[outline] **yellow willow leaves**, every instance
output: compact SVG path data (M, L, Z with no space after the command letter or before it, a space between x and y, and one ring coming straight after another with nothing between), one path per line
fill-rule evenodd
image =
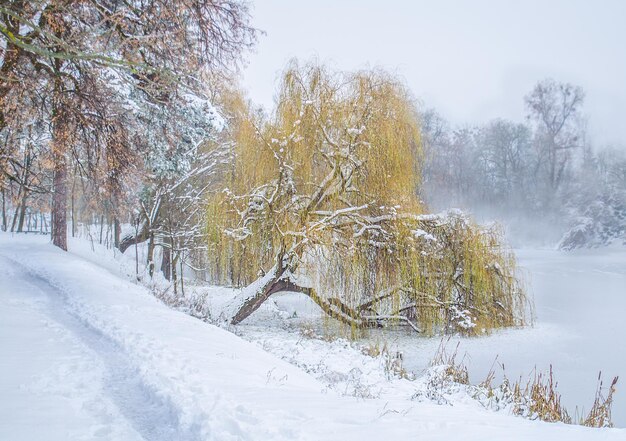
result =
M294 249L300 261L297 273L308 280L322 297L341 299L343 303L365 314L409 314L427 333L454 330L471 334L501 326L514 326L526 323L526 296L515 277L515 259L501 247L502 237L498 230L480 228L459 215L419 218L425 210L417 195L422 157L418 119L410 96L402 84L383 72L333 73L316 64L301 66L292 61L284 73L278 94L277 110L269 120L251 111L242 100L230 102L233 109L229 129L235 152L232 172L224 184L224 189L209 200L208 232L212 275L218 284L248 285L276 264L276 255ZM377 300L385 291L393 294Z

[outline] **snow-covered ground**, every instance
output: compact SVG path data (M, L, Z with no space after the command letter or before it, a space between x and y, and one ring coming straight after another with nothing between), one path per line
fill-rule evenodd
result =
M503 364L508 378L514 380L521 377L525 380L531 378L535 372L548 372L551 364L563 403L572 415L585 413L591 407L598 384L598 375L601 370L605 387L616 376L621 376L613 407L613 422L618 427L626 427L626 396L624 382L626 375L626 352L623 348L626 334L626 247L617 247L567 252L544 248L516 249L522 275L529 291L534 298L537 316L535 325L529 328L504 330L479 338L452 338L446 343L449 353L458 346L459 359L463 357L473 383L481 383L495 365L496 379L500 379L502 372L499 365ZM372 340L381 346L387 344L391 353L402 352L404 368L418 374L424 372L441 343L441 338L420 338L410 331L384 330L373 330L360 342L365 346ZM251 318L248 323L239 327L243 335L289 360L302 357L293 355L293 351L284 347L292 332L275 325L269 329L261 325L271 320L267 313ZM276 300L279 308L291 315L295 311L313 316L317 308L313 305L304 307L291 293ZM363 377L360 381L375 390L377 383ZM318 330L323 336L328 331ZM330 355L324 360L333 360Z
M76 246L88 259L53 248L45 237L0 234L0 440L71 440L90 439L131 440L239 440L293 439L312 440L422 439L437 440L621 440L626 439L626 429L596 429L538 422L485 410L476 401L460 396L450 405L438 405L426 400L411 400L423 383L385 375L384 359L368 357L342 340L329 343L301 335L298 329L258 327L274 313L270 305L247 325L237 328L251 343L229 332L164 306L146 289L127 280L128 267L110 258ZM549 345L542 351L527 353L529 357L555 350L555 355L593 341L587 336L566 346L556 344L571 333L586 334L587 327L577 328L561 321L557 310L552 317L541 313L557 306L558 302L537 299L540 324L533 330L509 331L495 336L467 341L477 348L502 340L495 352L503 353L508 338L511 354L521 355L534 345L524 342L536 333L535 343ZM533 264L545 268L539 257L522 259L531 272ZM412 347L424 349L435 340L417 339ZM276 299L283 309L288 309L290 298ZM620 337L603 334L602 345ZM620 311L611 311L607 320L618 316ZM282 344L274 336L290 336ZM596 348L588 354L605 354ZM405 364L412 363L407 350ZM479 357L472 353L473 364ZM624 365L618 359L616 369Z

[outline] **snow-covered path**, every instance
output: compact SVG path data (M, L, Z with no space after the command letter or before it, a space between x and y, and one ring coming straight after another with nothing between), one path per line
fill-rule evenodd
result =
M105 335L68 311L63 305L63 293L44 278L31 272L21 264L5 256L0 256L0 278L3 282L1 292L11 293L13 306L25 297L30 297L31 302L28 308L15 308L16 315L35 312L48 330L53 322L58 326L57 333L36 335L38 341L52 340L66 351L76 347L82 356L90 360L98 376L89 380L98 386L92 393L98 404L114 415L116 419L102 418L101 424L113 427L99 427L92 436L112 434L116 426L132 426L144 439L157 440L187 439L192 440L199 439L197 427L182 429L178 422L176 409L168 402L159 396L155 390L143 382L140 375L123 349ZM85 369L72 369L72 359L64 359L64 353L56 355L64 369L79 376L85 373ZM141 438L130 430L123 437L131 439ZM30 352L23 351L23 364L28 365ZM34 321L22 316L19 321L27 326ZM41 375L43 380L50 367L44 363ZM62 383L63 379L47 377L52 382ZM15 370L6 376L5 380L12 380L11 375ZM31 329L25 329L24 334L31 334ZM33 424L26 423L25 428ZM22 307L28 303L21 302ZM10 382L14 385L20 382Z
M600 430L530 421L484 410L477 403L461 402L452 407L392 398L361 400L338 396L309 375L228 332L167 308L141 287L121 279L94 264L51 247L45 238L0 236L0 430L0 440L108 439L113 440L205 439L210 440L363 440L383 438L445 440L461 438L465 440L626 440L626 430Z
M27 274L23 267L4 256L0 256L0 347L3 355L0 359L0 388L2 395L0 402L0 422L0 439L60 439L96 439L100 438L141 439L120 413L112 401L111 391L119 389L108 380L113 378L104 365L110 352L98 354L88 346L110 349L111 344L87 326L83 326L60 307L58 294L40 278Z

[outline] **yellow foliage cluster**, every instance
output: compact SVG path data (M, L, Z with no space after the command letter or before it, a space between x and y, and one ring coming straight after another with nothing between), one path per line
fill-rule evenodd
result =
M375 315L408 317L426 332L459 331L470 333L495 327L521 325L526 321L526 298L515 277L514 257L502 249L500 232L479 228L461 215L434 216L424 214L425 208L417 196L422 155L417 114L408 92L400 82L383 72L332 73L318 65L299 66L293 61L285 71L278 96L277 110L271 118L263 118L240 103L229 124L235 153L232 169L222 192L215 193L208 204L208 233L212 275L215 282L240 286L248 285L276 265L290 252L297 262L290 270L315 288L320 296L337 298L352 311L365 317Z

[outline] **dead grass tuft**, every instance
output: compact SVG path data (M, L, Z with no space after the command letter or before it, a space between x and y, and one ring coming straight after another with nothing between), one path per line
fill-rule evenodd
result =
M593 404L588 414L573 418L563 404L551 364L548 373L536 372L525 383L522 378L512 383L505 375L504 365L499 365L502 370L503 380L499 385L494 385L496 361L485 379L479 385L471 385L464 357L457 362L459 343L451 354L445 350L450 338L442 341L431 362L431 369L436 369L437 375L431 375L427 386L429 390L423 395L437 397L437 402L447 402L444 396L446 390L456 391L460 385L466 386L468 393L485 407L494 410L508 409L513 414L534 420L538 419L547 422L562 422L566 424L577 424L589 427L614 427L611 418L612 414L613 394L615 393L618 377L613 379L606 391L600 375L598 377L598 386Z

